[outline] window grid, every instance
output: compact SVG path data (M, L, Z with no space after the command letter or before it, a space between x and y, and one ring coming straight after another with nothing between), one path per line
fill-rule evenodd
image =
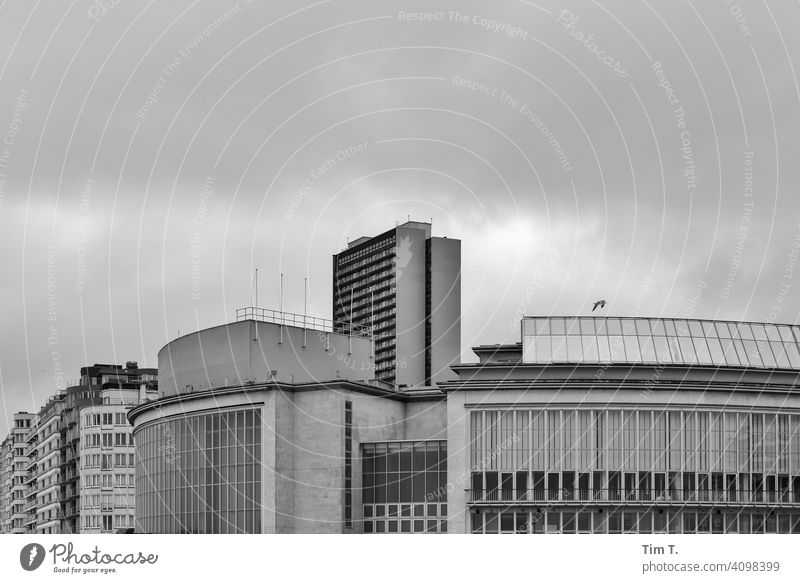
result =
M718 503L730 506L752 505L780 506L788 510L800 507L800 416L787 414L699 411L651 410L519 409L473 410L470 414L471 475L468 504L491 504L500 503L534 505L538 502L581 502L587 505L622 506L627 502L651 504L657 512L659 503ZM525 427L526 438L515 432L512 439L503 438L503 423L516 427ZM582 445L590 442L593 450L584 455ZM582 440L587 433L596 436L592 442ZM575 444L582 444L574 455ZM707 517L697 523L702 527Z
M169 419L144 426L136 431L136 530L146 533L174 534L179 533L261 533L261 417L259 409L243 409Z
M362 472L363 532L368 533L397 532L446 532L447 474L447 446L445 441L399 441L401 442L362 443ZM493 428L498 433L511 426L499 416L495 414ZM499 463L513 464L518 462L509 457ZM479 423L485 423L482 415Z
M584 508L561 510L529 509L520 508L503 510L479 509L471 514L471 533L476 534L490 534L505 533L528 534L560 533L567 534L596 533L612 534L633 533L645 534L654 533L686 534L709 533L716 534L729 533L752 534L774 533L785 534L800 534L800 513L790 513L780 514L768 512L718 510L667 510L661 509L641 510L625 508L602 513Z
M716 322L687 320L573 317L523 318L523 361L529 363L585 362L596 363L633 363L667 365L740 366L762 368L800 369L800 326L736 322Z

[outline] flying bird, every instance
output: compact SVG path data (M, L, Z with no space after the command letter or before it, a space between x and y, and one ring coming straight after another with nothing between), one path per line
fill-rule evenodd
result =
M606 304L606 300L599 300L594 303L592 311L593 312L599 307L600 309L604 308Z

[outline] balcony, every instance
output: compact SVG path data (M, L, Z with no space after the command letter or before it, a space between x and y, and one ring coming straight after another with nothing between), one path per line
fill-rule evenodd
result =
M615 506L709 506L800 507L800 492L776 491L761 491L749 492L709 490L689 490L675 489L665 490L643 489L630 490L616 489L586 489L540 488L519 490L498 488L484 490L466 489L467 505L496 505L500 506L550 504L567 505L581 504Z
M11 515L10 516L11 520L24 520L28 517L27 516L22 510L22 508L20 508L16 510L12 509L11 511Z

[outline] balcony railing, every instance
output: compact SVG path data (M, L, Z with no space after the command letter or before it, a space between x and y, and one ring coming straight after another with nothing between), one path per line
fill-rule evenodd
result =
M676 489L666 490L644 489L629 490L621 489L568 489L562 488L506 489L499 488L482 490L467 490L467 502L472 504L495 503L517 504L522 503L575 503L582 504L615 503L626 504L630 503L645 504L680 504L693 503L763 505L789 505L800 506L800 492L780 491L750 491L690 490Z

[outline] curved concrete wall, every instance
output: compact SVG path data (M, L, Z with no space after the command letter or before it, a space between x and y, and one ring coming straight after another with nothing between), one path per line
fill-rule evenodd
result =
M340 379L363 381L374 379L374 363L372 357L372 340L271 323L248 320L202 330L179 338L165 345L158 354L159 387L166 395L275 380L290 383L302 383Z

